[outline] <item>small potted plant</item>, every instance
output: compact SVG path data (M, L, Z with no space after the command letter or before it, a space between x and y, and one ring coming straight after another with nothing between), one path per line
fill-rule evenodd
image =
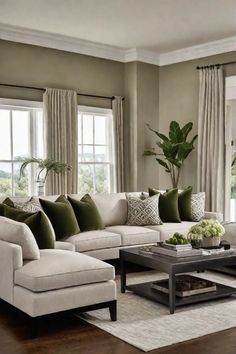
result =
M219 246L221 238L224 235L225 231L224 227L222 225L219 221L212 219L208 219L210 220L203 220L198 223L190 228L188 235L191 241L200 240L201 240L201 246L205 248L215 247Z
M44 195L44 189L46 180L49 174L49 173L64 174L70 172L72 169L72 167L66 163L62 161L56 161L53 159L44 159L36 158L32 157L27 159L22 160L22 164L20 170L20 176L22 177L28 164L33 163L37 164L38 168L37 180L36 181L38 185L38 195Z

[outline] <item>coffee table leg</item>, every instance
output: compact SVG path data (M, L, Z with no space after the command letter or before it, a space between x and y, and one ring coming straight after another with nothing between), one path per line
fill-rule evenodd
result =
M175 310L175 305L176 291L176 287L175 274L170 273L169 276L169 308L170 314L173 314Z
M126 275L125 262L122 258L121 256L120 261L120 271L121 287L121 293L125 293L126 287Z

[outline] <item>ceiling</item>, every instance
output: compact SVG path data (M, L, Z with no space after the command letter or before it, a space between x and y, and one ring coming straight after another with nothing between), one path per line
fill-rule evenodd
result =
M0 24L17 29L33 34L39 32L50 34L56 39L56 35L71 37L75 40L91 41L99 45L111 46L118 50L130 50L136 48L141 51L157 55L199 45L204 45L209 42L223 40L236 36L236 0L40 0L36 1L30 0L0 0Z

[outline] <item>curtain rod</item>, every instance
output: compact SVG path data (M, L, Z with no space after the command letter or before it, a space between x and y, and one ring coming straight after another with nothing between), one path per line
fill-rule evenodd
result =
M45 91L47 89L43 88L30 86L17 85L11 84L0 83L0 86L3 86L15 88L19 88L35 90L41 91ZM89 97L94 98L107 99L111 100L115 99L115 96L108 96L98 95L82 93L77 93L78 96ZM124 97L121 99L124 100Z
M197 66L196 69L198 70L208 68L215 68L213 67L220 68L218 67L232 64L236 64L236 61L230 61L232 62L228 62L215 64L203 66Z

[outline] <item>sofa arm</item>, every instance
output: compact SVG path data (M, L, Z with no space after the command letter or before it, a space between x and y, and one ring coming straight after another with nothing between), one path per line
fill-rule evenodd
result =
M75 251L75 247L74 244L70 243L71 242L55 241L54 246L55 244L55 249L65 250L74 251Z
M23 263L22 250L20 246L12 243L5 242L0 240L0 267L1 271L0 276L0 298L8 302L9 303L13 304L13 300L14 278L14 271L22 267Z
M209 212L205 211L204 218L209 219L215 219L219 221L220 222L224 221L223 220L223 214L219 212Z

